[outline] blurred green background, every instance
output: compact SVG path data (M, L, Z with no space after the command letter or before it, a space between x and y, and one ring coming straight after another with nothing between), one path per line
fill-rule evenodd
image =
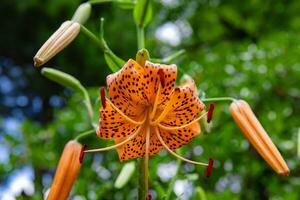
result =
M154 19L146 30L146 46L152 57L164 57L179 49L184 49L188 52L181 58L175 61L180 70L180 75L186 73L194 78L200 91L204 92L207 97L230 96L248 101L286 160L291 170L290 177L281 177L274 172L270 168L248 143L230 117L228 102L217 103L214 116L212 133L202 134L181 150L182 154L191 159L204 161L211 157L217 161L211 178L205 178L203 167L182 163L174 187L171 199L269 199L276 200L300 198L300 189L299 154L297 155L297 142L300 114L300 1L265 1L253 0L249 1L227 0L154 0ZM40 75L40 69L33 68L32 59L39 48L64 20L70 19L77 7L83 1L75 0L28 1L2 0L0 4L0 177L0 199L41 199L50 186L56 166L65 143L80 133L89 129L88 118L81 101L81 96L48 80ZM137 192L137 182L134 174L129 183L119 190L112 186L124 164L119 162L116 150L94 155L87 155L70 198L78 200L85 199L135 199ZM105 62L103 54L94 43L80 33L74 42L45 66L56 68L76 76L90 92L93 102L97 99L99 86L105 85L105 77L111 73ZM125 60L135 57L137 47L136 42L136 31L131 10L122 10L114 3L93 6L91 17L85 26L97 33L101 16L105 18L105 37L111 49ZM150 158L150 186L153 199L162 199L168 188L177 166L175 158L163 151L156 156ZM100 141L95 137L94 141L85 141L92 147L110 145L110 141ZM94 109L96 113L100 103L95 103Z

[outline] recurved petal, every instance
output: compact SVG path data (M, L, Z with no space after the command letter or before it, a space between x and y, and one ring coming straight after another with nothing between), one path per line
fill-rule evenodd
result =
M125 144L119 147L118 148L118 154L121 161L137 158L140 158L144 156L145 152L145 134L142 130L136 137ZM115 141L116 145L117 144L125 140L127 138L119 138L121 139L116 138Z
M205 106L198 97L194 81L190 80L184 83L174 90L170 101L171 105L171 109L170 110L162 121L162 125L163 124L171 126L180 126L188 123L195 119L199 114L199 113L205 109Z
M257 151L272 168L280 175L285 176L289 174L289 170L286 164L278 150L256 117L248 104L244 101L239 100L234 102L230 106L230 111L235 121L243 133Z
M111 102L119 108L123 112L127 115L139 115L143 111L144 105L146 105L148 101L145 88L146 84L143 77L144 73L144 69L134 60L130 59L119 71L106 77L107 79L108 90Z
M80 159L80 157L83 146L77 142L72 140L67 143L64 149L58 165L57 168L53 182L51 186L50 191L47 197L47 200L67 199L70 192L78 174L81 166Z
M133 133L137 130L137 125L134 124L129 122L121 116L121 114L116 111L111 105L111 104L107 102L105 108L102 107L100 111L100 125L97 131L98 138L99 137L104 139L108 139L123 138ZM135 120L139 118L136 116L131 115L132 119Z
M170 149L174 150L181 147L182 146L189 143L193 138L199 134L200 134L201 130L200 126L198 122L196 122L184 128L176 130L171 130L173 131L167 130L162 129L164 128L159 128L160 134L163 139L167 145Z

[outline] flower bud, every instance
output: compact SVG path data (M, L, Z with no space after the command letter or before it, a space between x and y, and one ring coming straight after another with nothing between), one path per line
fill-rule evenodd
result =
M230 106L230 112L236 123L241 130L245 136L254 147L257 151L264 159L273 169L275 171L279 174L283 176L289 175L289 169L286 163L282 157L280 153L258 120L250 107L247 102L242 100L238 100L233 102Z
M145 65L146 61L150 59L149 53L146 49L142 49L138 51L136 55L136 59L137 63L139 63L143 68Z
M80 31L80 27L79 23L71 21L65 21L59 28L43 45L39 50L35 56L34 59L34 64L37 68L38 67L44 64L61 51L73 41L76 37Z
M47 197L47 200L55 200L60 199L62 200L67 199L78 174L81 166L81 161L83 146L79 143L77 141L71 140L73 141L70 141L66 144L61 157L59 161L53 182L51 186L50 191Z
M84 2L86 3L82 3L77 9L74 14L72 18L72 21L77 22L80 24L84 24L88 19L90 17L91 11L91 4L88 2Z
M42 75L51 80L58 83L63 86L68 87L76 91L82 91L83 87L79 81L79 80L72 76L66 73L55 69L49 68L44 67L41 71Z

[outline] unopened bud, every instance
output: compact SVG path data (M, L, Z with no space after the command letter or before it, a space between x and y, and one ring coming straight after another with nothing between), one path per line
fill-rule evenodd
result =
M80 24L84 24L88 19L90 17L91 11L92 7L91 9L91 4L88 2L84 2L86 3L82 3L77 9L74 14L72 18L72 21L77 22Z
M83 87L79 81L74 77L64 72L54 69L44 67L41 71L42 75L53 81L58 83L63 86L68 87L72 89L77 91L81 91Z
M149 57L149 53L146 49L142 49L138 51L136 55L136 59L137 63L139 63L143 68L145 65L146 61L150 59Z
M67 199L78 174L81 166L80 160L80 156L82 151L83 146L79 143L75 141L71 140L73 141L70 141L66 144L58 164L53 182L51 186L50 191L47 197L47 200Z
M282 157L280 153L265 130L260 123L253 112L248 103L242 100L238 100L231 103L230 108L230 112L236 123L246 137L256 150L273 169L275 171L279 174L283 176L289 175L289 169L286 163Z
M34 64L37 68L38 67L44 64L61 51L73 41L76 37L80 31L80 24L76 22L70 21L65 21L59 28L56 32L52 34L52 35L42 46L34 57Z

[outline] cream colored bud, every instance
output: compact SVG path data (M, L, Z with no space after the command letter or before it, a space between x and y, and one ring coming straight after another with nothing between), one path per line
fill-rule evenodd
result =
M38 67L44 64L61 51L73 41L76 37L80 31L80 24L76 22L70 21L65 21L59 28L43 45L39 50L35 56L34 59L34 64L37 68Z

